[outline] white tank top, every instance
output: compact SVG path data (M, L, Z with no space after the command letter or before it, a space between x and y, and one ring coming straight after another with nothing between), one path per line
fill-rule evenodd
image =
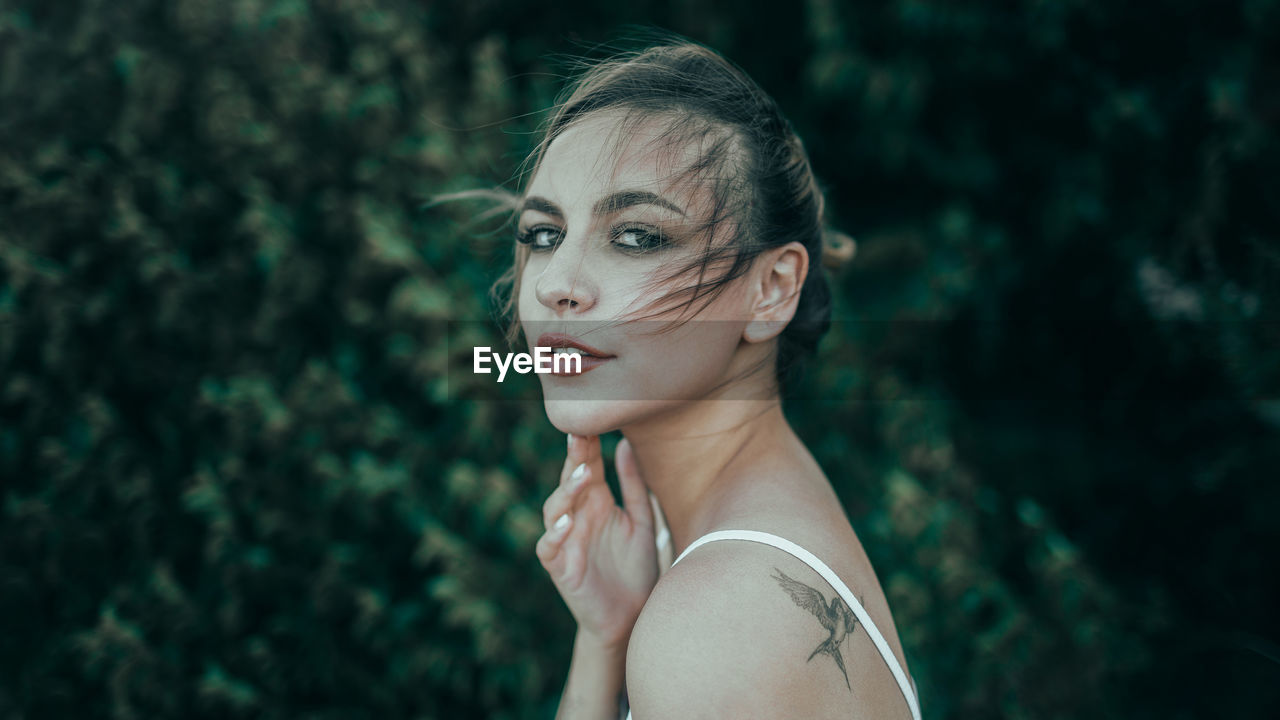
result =
M747 530L723 530L709 533L692 542L671 565L673 566L695 549L709 542L725 540L742 540L766 544L787 552L811 567L831 585L853 612L868 634L892 673L908 705L913 719L920 720L921 716L913 679L910 680L892 652L887 642L863 607L843 581L824 563L810 552L786 539L769 533ZM629 709L625 719L633 720Z

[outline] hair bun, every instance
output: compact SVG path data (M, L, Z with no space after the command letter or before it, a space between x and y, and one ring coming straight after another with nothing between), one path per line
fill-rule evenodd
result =
M823 239L822 262L823 266L832 270L838 269L852 260L856 253L857 245L856 240L844 233L828 229L823 231Z

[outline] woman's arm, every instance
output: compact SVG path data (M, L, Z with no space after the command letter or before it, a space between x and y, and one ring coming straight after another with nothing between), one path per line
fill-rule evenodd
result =
M624 685L626 646L611 646L580 629L576 635L570 669L556 718L560 720L618 720L621 697Z
M599 438L572 436L559 485L544 504L543 515L547 530L534 550L578 624L571 667L557 718L617 718L624 680L626 648L635 622L659 575L655 537L654 509L628 444L624 439L618 446L616 462L623 505L617 506L605 481Z

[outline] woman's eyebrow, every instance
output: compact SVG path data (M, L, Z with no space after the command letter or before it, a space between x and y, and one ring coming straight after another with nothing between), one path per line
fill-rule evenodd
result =
M640 190L626 190L611 194L597 202L593 208L595 214L600 215L609 214L632 206L644 204L652 204L675 212L681 216L685 215L684 211L672 202L654 193Z
M563 220L564 216L559 207L550 201L540 196L529 196L522 201L517 214L521 214L526 211L531 210L544 213Z
M626 190L613 193L599 200L593 207L593 212L597 215L611 214L632 206L650 204L659 206L685 217L685 212L672 202L655 193L639 190ZM560 219L564 219L564 214L556 204L540 196L529 196L521 203L520 212L532 210L544 213Z

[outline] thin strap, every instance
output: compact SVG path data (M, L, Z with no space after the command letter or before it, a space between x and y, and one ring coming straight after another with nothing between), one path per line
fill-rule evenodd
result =
M845 584L825 563L805 549L788 540L769 533L749 530L722 530L706 534L689 545L672 564L673 566L695 549L709 542L724 540L744 540L769 545L789 553L811 567L829 583L855 613L893 674L915 720L920 720L921 716L917 698L905 673L883 637L865 610Z

